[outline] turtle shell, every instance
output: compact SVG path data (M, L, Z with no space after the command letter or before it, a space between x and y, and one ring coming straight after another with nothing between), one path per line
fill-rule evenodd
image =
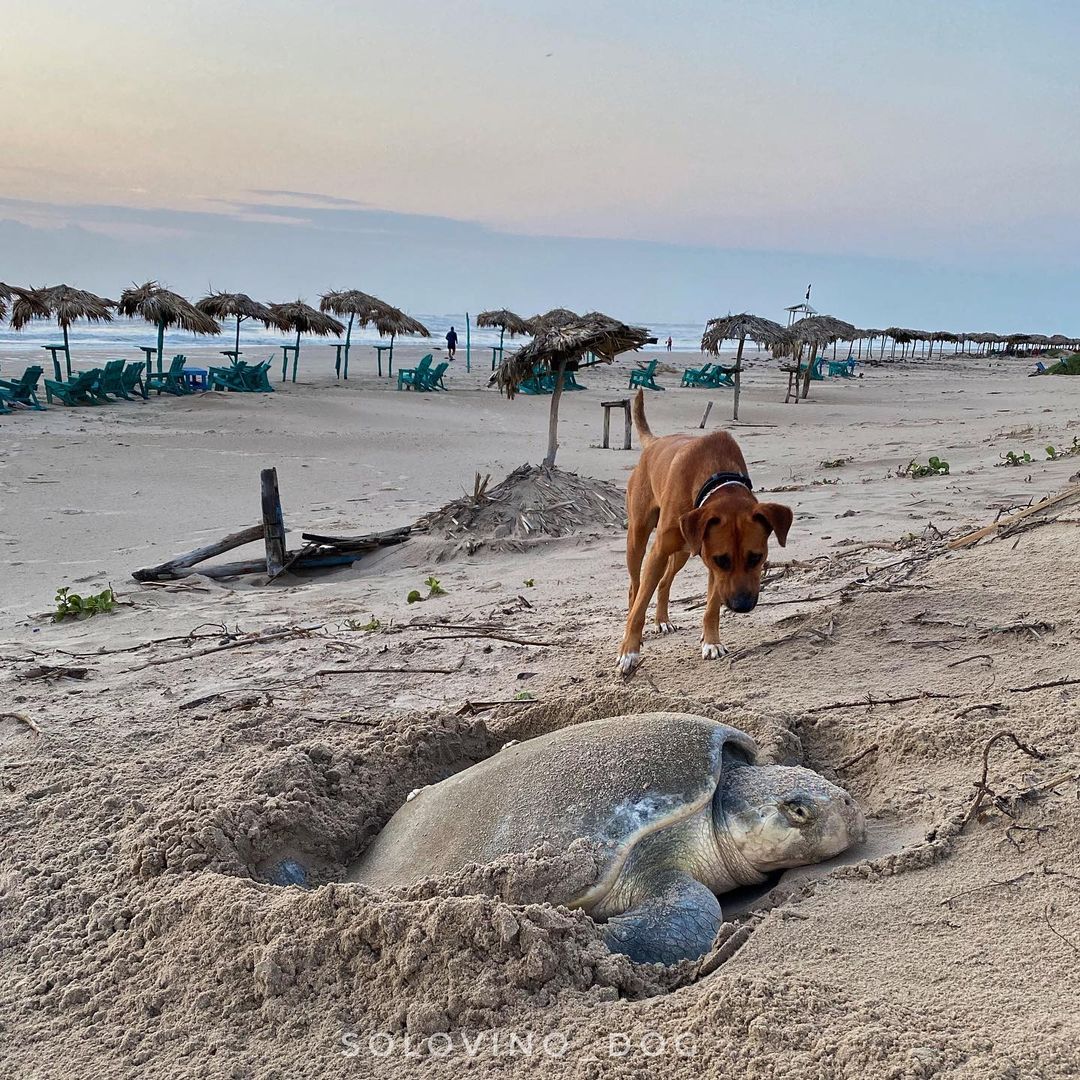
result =
M579 837L599 843L607 856L590 896L607 891L638 839L696 813L710 802L719 783L725 751L753 764L758 748L748 735L726 725L691 714L660 712L610 718L564 728L507 748L488 759L425 789L399 809L346 877L376 888L398 887L548 843L561 852Z

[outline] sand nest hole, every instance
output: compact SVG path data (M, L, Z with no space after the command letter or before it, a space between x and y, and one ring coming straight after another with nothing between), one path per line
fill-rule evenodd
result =
M420 519L415 528L436 537L459 542L460 546L472 551L483 545L499 550L520 550L525 542L543 537L560 537L592 534L605 529L625 528L626 513L625 494L619 487L606 481L582 476L553 467L522 465L494 487L488 487L488 479L477 475L473 493L456 500Z
M606 715L645 710L639 693L612 693L548 706L547 715L524 722L495 718L490 724L453 717L428 717L404 729L392 721L370 734L270 751L193 785L201 793L144 815L127 830L125 868L134 880L126 901L134 913L123 933L111 938L110 963L137 956L131 990L156 1006L165 979L174 993L226 1014L258 1012L270 1023L322 1004L327 1016L416 1034L490 1027L521 1013L572 1001L600 1002L665 993L694 982L722 965L751 934L757 912L791 899L808 883L782 879L738 900L739 921L726 924L708 956L671 967L639 965L606 949L597 926L586 914L543 902L570 882L584 890L598 876L598 853L584 841L563 852L542 849L385 894L339 881L349 863L362 851L412 790L438 781L499 751L506 741ZM785 720L649 694L647 708L692 711L739 725L757 738L769 760L801 758L799 740ZM285 887L268 883L291 860L307 868L307 888Z

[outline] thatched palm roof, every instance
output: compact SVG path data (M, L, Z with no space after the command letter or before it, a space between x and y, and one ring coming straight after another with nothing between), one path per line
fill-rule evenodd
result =
M588 353L594 354L599 361L610 363L620 353L640 348L652 338L648 329L630 326L599 312L593 312L560 326L550 325L537 331L533 341L519 349L504 361L496 371L493 380L508 397L513 397L521 383L533 374L538 365L543 369L554 370L570 361L579 360Z
M345 329L345 325L331 316L317 310L301 300L270 304L269 309L274 325L284 331L292 331L298 334L310 334L318 336L341 336Z
M6 301L10 300L12 295L11 288L0 280L0 321L6 317L7 311Z
M320 298L320 311L341 316L349 316L360 321L361 326L371 323L379 313L384 313L392 310L390 305L374 296L358 290L329 291Z
M582 317L568 309L562 308L552 309L544 314L538 314L527 320L528 333L537 334L546 329L565 327L579 321Z
M268 306L253 300L248 294L217 292L213 292L196 302L195 307L200 311L217 320L234 318L240 321L250 318L263 322L268 327L275 326L276 322Z
M1049 338L1050 345L1059 346L1066 346L1070 344L1072 340L1061 334L1056 334Z
M511 338L517 335L526 335L531 333L530 322L513 312L506 309L500 309L481 312L476 316L476 326L481 327L494 327L509 334Z
M711 319L706 326L701 343L701 351L717 355L724 340L734 340L747 339L763 345L772 346L787 340L787 332L780 324L765 318L744 313Z
M392 336L415 335L428 339L431 335L426 326L393 306L387 305L385 311L379 313L372 321L381 336Z
M20 330L32 320L54 318L59 326L67 329L80 318L92 322L112 322L111 309L116 308L116 302L63 284L35 289L11 288L15 299L12 305L11 324L13 329Z
M176 326L193 334L214 335L221 333L221 327L214 318L200 310L183 297L161 286L155 281L149 281L140 286L132 286L122 292L117 306L119 313L132 319L140 318L149 323L165 327Z

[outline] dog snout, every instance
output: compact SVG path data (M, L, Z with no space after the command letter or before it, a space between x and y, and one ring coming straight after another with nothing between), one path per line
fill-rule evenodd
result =
M747 613L754 609L758 600L758 595L748 592L740 592L731 597L727 602L727 607L732 611L738 613Z

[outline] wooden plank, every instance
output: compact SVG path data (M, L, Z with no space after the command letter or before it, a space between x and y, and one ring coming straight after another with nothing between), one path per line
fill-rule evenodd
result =
M220 540L177 557L159 565L135 571L132 576L135 580L142 581L165 580L179 576L176 571L184 569L229 550L262 539L264 534L263 524L259 524L228 535Z
M372 550L370 549L401 543L408 539L412 530L411 526L405 526L400 528L363 535L353 536L335 536L305 532L301 534L304 540L326 547L332 547L342 552Z
M1015 514L997 521L949 542L948 548L952 550L965 548L994 533L1001 529L1006 528L1039 512L1072 497L1080 496L1080 485L1075 485L1056 495L1045 499Z
M699 426L700 429L704 429L706 425L709 415L714 403L712 400L708 401Z
M266 556L265 561L266 572L272 578L281 572L286 560L285 535L276 468L261 470L261 497L263 526Z

